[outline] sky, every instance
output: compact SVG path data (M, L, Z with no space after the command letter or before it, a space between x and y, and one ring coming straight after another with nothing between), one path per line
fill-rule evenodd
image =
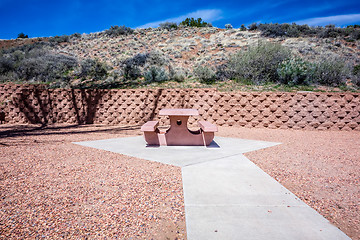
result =
M228 23L237 28L243 24L247 26L253 22L262 23L290 23L307 24L311 26L324 26L328 24L334 24L341 27L353 24L360 24L360 0L335 0L331 1L319 0L307 0L297 1L293 0L271 1L254 0L256 1L228 0L217 1L209 0L183 0L179 1L159 0L129 0L125 1L115 0L59 0L55 1L49 0L0 0L0 39L15 39L20 32L32 37L44 37L77 33L89 33L102 31L116 25L120 26L124 25L133 28L157 27L160 23L168 21L178 23L188 17L201 18L205 21L211 23L216 27L223 28Z

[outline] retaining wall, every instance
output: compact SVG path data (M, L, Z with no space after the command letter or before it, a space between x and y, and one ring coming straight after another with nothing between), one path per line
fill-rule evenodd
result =
M160 120L161 124L169 124L168 119L164 117L158 118L158 111L163 108L193 108L198 109L200 113L199 117L190 118L189 125L193 124L201 118L221 126L238 126L304 129L360 130L360 93L352 93L299 92L295 93L283 92L219 92L215 89L129 89L121 90L117 89L109 90L98 89L92 90L47 89L43 86L35 85L21 85L8 84L0 86L0 111L5 112L5 123L38 123L45 124L60 123L83 124L107 124L140 125L149 120Z

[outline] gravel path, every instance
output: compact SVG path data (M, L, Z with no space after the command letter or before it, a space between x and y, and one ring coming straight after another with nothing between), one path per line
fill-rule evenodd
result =
M33 125L14 126L8 125L0 125L0 239L17 238L56 238L77 239L81 238L136 239L186 239L186 234L181 172L180 168L95 149L87 148L73 144L70 142L113 138L140 135L139 127L99 126L59 126L43 129ZM221 136L280 142L284 144L245 154L247 157L355 240L360 240L360 211L359 207L360 191L359 183L360 163L360 133L341 131L302 131L271 129L220 127L217 135Z

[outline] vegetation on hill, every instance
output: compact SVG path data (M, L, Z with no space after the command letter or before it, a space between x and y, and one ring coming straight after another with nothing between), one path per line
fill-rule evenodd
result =
M19 39L24 38L28 38L28 35L26 35L23 33L19 33L17 38Z
M208 23L204 21L200 18L195 19L193 18L187 18L179 24L180 26L191 27L212 27L212 24L210 23Z
M241 85L263 86L267 85L292 87L301 86L311 87L320 85L355 90L360 88L360 61L358 57L360 32L360 26L354 25L343 28L337 28L332 25L314 28L306 25L286 24L251 24L246 28L243 24L239 29L235 29L228 23L225 30L213 28L201 19L187 18L178 25L171 22L161 23L159 28L151 29L134 29L124 26L114 26L102 32L91 34L76 34L51 37L35 43L0 50L0 82L16 82L47 83L51 87L90 88L119 88L153 86L170 86L167 82L172 82L179 87L224 86L229 85L229 90Z
M324 27L311 27L307 25L287 24L288 23L280 24L267 24L269 23L261 24L254 23L248 26L251 31L255 30L259 30L262 36L275 38L273 37L308 37L331 38L335 38L340 37L345 39L349 41L355 41L360 39L360 25L350 25L345 28L334 27L336 25L328 25Z

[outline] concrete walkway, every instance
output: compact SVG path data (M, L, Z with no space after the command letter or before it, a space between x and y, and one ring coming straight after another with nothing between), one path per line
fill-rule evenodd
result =
M176 147L145 147L145 140L141 137L132 137L75 143L81 145L110 151L144 159L182 167L187 236L188 239L308 239L350 239L341 231L330 223L314 210L307 205L245 157L243 153L277 145L280 143L217 137L210 147L196 147L192 146Z

